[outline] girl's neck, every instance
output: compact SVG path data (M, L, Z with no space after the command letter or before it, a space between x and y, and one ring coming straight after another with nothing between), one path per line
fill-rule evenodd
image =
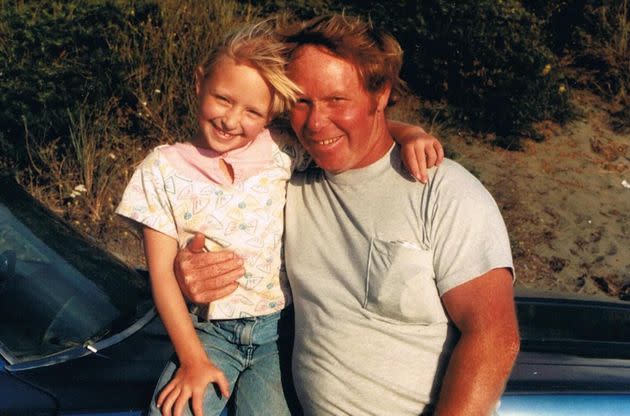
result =
M234 170L231 164L227 163L223 158L220 158L218 162L219 163L219 167L223 174L227 176L232 184L234 181Z

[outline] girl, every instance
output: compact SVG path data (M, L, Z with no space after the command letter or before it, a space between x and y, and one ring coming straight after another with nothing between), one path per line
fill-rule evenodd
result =
M291 294L281 262L281 245L286 185L292 171L307 166L309 160L297 142L286 131L267 129L270 120L289 108L299 90L285 74L284 45L275 38L273 29L268 22L244 28L227 37L196 71L198 133L189 142L160 146L153 150L136 170L125 192L117 212L143 225L144 243L155 303L174 346L177 358L168 363L159 381L151 405L152 414L180 415L184 412L207 416L220 414L233 390L234 404L240 414L288 415L295 404L291 390L288 355L278 353L279 349L290 351L292 328ZM183 247L195 233L205 234L207 250L231 249L243 259L246 274L239 280L239 288L230 295L209 305L193 305L192 320L173 273L173 262L179 247ZM441 154L441 146L432 138L424 138L403 146L411 160L415 160L416 147ZM393 124L394 132L408 136L407 125ZM423 135L421 129L413 129L414 137ZM423 151L419 165L426 163Z

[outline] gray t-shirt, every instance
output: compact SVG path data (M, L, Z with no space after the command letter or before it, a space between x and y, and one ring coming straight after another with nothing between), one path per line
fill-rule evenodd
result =
M445 292L494 268L513 266L506 228L495 202L479 181L457 163L446 159L439 168L430 170L430 184L423 185L411 180L401 167L399 149L395 145L392 151L370 166L337 174L314 170L295 175L288 188L285 236L285 259L295 305L296 323L293 369L297 392L306 414L359 415L417 415L425 411L430 412L439 392L439 384L456 338L456 331L446 314L440 299Z

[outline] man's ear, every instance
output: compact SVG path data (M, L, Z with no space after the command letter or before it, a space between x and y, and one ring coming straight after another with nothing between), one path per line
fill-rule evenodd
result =
M202 86L205 76L203 69L200 65L196 69L194 74L195 78L195 87L196 95L199 96L201 92L202 88Z
M391 85L390 83L386 83L386 85L382 88L380 92L377 93L377 111L381 111L382 112L387 108L391 91Z

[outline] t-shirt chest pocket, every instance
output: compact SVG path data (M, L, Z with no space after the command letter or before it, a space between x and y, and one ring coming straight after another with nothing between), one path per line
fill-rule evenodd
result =
M402 241L385 241L377 239L372 239L370 246L369 258L366 279L366 288L364 308L369 311L379 315L384 319L416 324L429 324L439 321L445 316L435 282L433 270L433 252L423 248L413 243Z

